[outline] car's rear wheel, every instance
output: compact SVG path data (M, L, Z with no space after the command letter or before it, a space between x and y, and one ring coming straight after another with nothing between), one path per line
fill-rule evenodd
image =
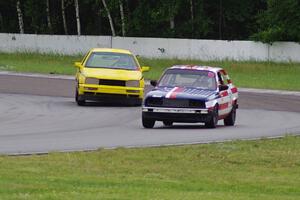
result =
M173 124L173 122L171 121L163 121L163 124L166 126L172 126Z
M142 123L144 128L153 128L155 124L155 120L149 119L143 117L142 119Z
M77 104L77 105L82 106L84 106L86 102L84 101L86 100L82 100L79 98L78 89L76 89L75 96L75 100Z
M224 120L224 125L227 126L234 126L236 119L236 109L234 105L230 113Z
M218 119L218 106L215 106L212 112L211 119L207 122L205 123L205 127L210 128L215 128L217 127Z

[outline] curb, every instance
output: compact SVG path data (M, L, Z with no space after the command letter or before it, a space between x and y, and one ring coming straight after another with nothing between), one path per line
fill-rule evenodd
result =
M26 77L42 78L55 79L73 80L75 79L74 76L69 75L45 74L27 73L22 73L7 71L0 71L0 76L3 75L15 76ZM285 95L300 96L300 92L299 91L295 91L277 90L265 89L247 88L238 88L238 91L243 92L251 93L266 94ZM146 80L145 83L146 85L150 85L150 81Z

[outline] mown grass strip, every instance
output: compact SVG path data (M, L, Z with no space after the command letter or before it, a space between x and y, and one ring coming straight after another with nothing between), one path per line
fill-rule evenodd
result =
M0 199L265 199L299 199L300 193L300 137L289 136L281 139L254 141L240 141L213 144L137 149L130 149L100 150L93 152L61 153L52 153L45 155L22 156L18 157L0 156Z
M161 74L166 68L176 64L193 64L215 66L220 66L226 68L235 84L239 87L258 88L300 91L300 63L285 63L263 62L248 62L226 61L208 61L190 60L168 59L155 59L139 58L141 64L151 66L151 71L144 74L146 79L158 79ZM12 54L0 53L0 70L5 70L21 72L26 72L50 74L64 74L71 75L75 74L76 69L73 67L73 63L82 59L82 55L72 56L64 56L49 54L19 53Z

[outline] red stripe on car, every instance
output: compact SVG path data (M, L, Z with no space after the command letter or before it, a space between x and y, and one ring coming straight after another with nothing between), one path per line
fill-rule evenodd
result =
M220 104L219 106L219 110L223 110L228 108L229 107L229 103L223 103L225 104Z
M185 89L181 88L177 87L179 88L177 88L171 93L169 98L176 98L176 96L178 93L183 91Z
M226 91L224 91L220 93L220 96L223 97L228 96L228 92Z
M238 91L236 87L235 87L231 89L232 93L237 93Z

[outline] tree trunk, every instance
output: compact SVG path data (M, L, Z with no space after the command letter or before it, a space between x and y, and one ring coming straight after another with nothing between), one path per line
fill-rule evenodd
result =
M122 0L119 0L120 11L122 26L122 36L124 37L126 35L125 26L125 21L124 12Z
M174 9L175 9L174 5L169 5L169 15L170 29L173 30L174 30L175 26L175 16L174 11L175 13Z
M194 4L193 0L190 0L190 7L191 21L192 35L193 38L194 36Z
M79 11L79 7L78 0L74 0L76 14L77 28L77 35L80 36L81 34L80 22Z
M1 33L3 28L4 29L3 23L3 19L1 11L0 13L0 29Z
M68 35L67 23L66 22L65 7L65 0L61 0L61 6L62 12L63 26L65 34Z
M175 27L175 25L174 16L170 16L170 28L172 31Z
M102 0L102 2L104 6L108 16L111 29L112 33L112 36L116 36L114 27L112 18L110 14L110 12L108 8L105 0Z
M48 29L51 34L52 32L52 25L50 15L50 5L49 0L46 0L46 7L47 21Z
M21 34L24 34L24 27L23 16L22 11L20 5L20 0L17 0L17 4L16 4L18 19L19 25L19 29Z

